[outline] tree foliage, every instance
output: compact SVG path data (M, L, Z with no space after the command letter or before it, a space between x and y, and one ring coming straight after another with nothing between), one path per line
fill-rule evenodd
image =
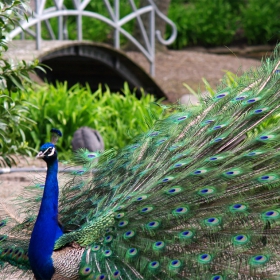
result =
M30 72L34 71L35 68L40 67L37 61L26 63L25 61L17 62L7 60L4 55L8 50L8 43L6 39L7 33L19 25L19 21L26 8L24 1L5 0L0 2L0 166L10 166L15 163L15 159L13 155L20 153L21 154L30 154L30 149L26 143L23 128L29 126L32 122L26 115L28 108L24 102L18 100L14 101L11 96L11 92L17 89L25 90L25 86L32 83L29 76Z

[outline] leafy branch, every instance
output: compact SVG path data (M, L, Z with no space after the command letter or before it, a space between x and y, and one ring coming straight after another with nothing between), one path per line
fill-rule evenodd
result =
M38 60L28 63L24 61L15 63L4 58L3 53L8 52L8 44L6 38L6 33L20 25L20 19L23 17L28 18L25 14L26 6L24 1L5 0L0 2L0 166L10 166L15 163L15 154L21 154L30 155L32 150L26 141L24 130L26 128L30 129L31 124L36 123L28 118L29 113L29 109L26 102L24 103L21 98L16 98L16 102L11 96L11 92L19 90L24 91L26 87L32 84L29 74L35 71L36 67L42 70Z

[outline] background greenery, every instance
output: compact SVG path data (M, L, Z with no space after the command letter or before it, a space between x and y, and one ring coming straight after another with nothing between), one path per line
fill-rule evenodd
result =
M176 23L178 30L178 36L176 42L169 47L175 49L181 49L190 46L202 45L205 46L213 46L239 44L247 44L251 45L262 44L272 44L276 42L280 39L280 0L178 0L172 0L169 9L168 17ZM86 17L83 17L83 36L87 40L112 43L113 29L101 21ZM106 7L102 0L91 1L86 9L103 15L109 17ZM76 39L76 21L75 17L67 17L69 39ZM131 9L127 1L120 1L120 12L122 17L129 13ZM133 33L134 21L132 21L123 26L129 33ZM72 0L66 0L65 5L68 9L73 8ZM57 30L57 19L51 19L53 29ZM43 38L48 39L48 34L44 27ZM170 36L171 29L167 26L166 37ZM124 46L127 40L121 36L121 42ZM139 5L140 0L135 0L136 5ZM51 1L47 1L49 6L53 5Z
M210 0L190 0L186 1L182 0L172 0L170 7L168 16L176 23L178 30L178 36L176 41L171 48L178 49L191 45L198 45L211 46L246 43L247 44L263 44L274 43L280 39L280 1L276 0ZM171 33L167 28L167 36Z
M12 154L29 154L49 138L49 131L52 126L63 130L64 136L58 147L62 154L62 158L67 158L71 152L71 142L74 131L82 126L87 126L97 129L104 138L106 149L122 147L127 144L138 134L148 129L154 120L160 117L161 108L150 104L155 100L151 95L145 95L139 100L131 93L126 84L122 93L112 94L108 88L96 90L93 94L88 87L82 88L77 85L68 90L67 84L57 84L56 87L47 85L30 88L29 73L39 66L37 61L29 65L24 62L17 66L3 58L3 54L8 48L5 39L5 32L7 28L13 29L17 24L20 17L17 7L25 1L4 0L0 6L0 150L0 166L13 164ZM178 38L171 48L179 49L195 45L211 46L237 44L260 44L276 42L279 38L280 30L280 0L172 0L168 15L176 24L178 28ZM83 28L84 38L95 41L112 42L112 29L100 21L83 17ZM88 9L107 16L108 14L102 0L90 1ZM76 39L76 17L67 17L69 39ZM121 1L121 17L129 13L130 9L126 1ZM134 23L133 21L124 26L129 32L133 33ZM65 1L66 8L72 8L72 0ZM57 25L57 19L52 19L51 23L55 31ZM47 40L47 32L43 29L43 38ZM235 78L231 74L227 76L234 82ZM170 36L170 31L167 27L166 37ZM121 41L123 45L127 42L122 37ZM211 89L209 85L208 89L211 94Z
M10 31L18 25L18 21L22 16L19 12L18 8L20 4L24 7L24 1L4 0L0 2L0 166L10 166L15 163L13 155L18 153L27 155L31 155L32 148L27 144L23 130L28 126L35 123L28 116L28 110L27 103L11 97L11 92L18 89L24 90L24 88L32 83L28 74L36 68L40 68L37 61L28 64L23 61L22 63L16 65L12 62L5 59L3 55L8 49L7 41L5 39L5 35L8 27Z
M25 91L13 93L12 97L19 103L25 102L28 111L23 115L33 120L34 124L22 128L27 144L37 150L45 142L50 140L50 129L54 127L59 129L63 132L63 136L57 145L60 152L60 159L68 159L72 152L71 147L71 143L74 132L79 128L83 126L88 126L99 131L103 138L106 150L112 148L117 149L126 145L137 135L142 132L146 131L155 120L160 117L161 112L161 108L153 103L156 99L151 95L147 94L138 99L134 93L129 90L127 84L125 84L122 93L111 93L107 86L103 91L101 87L95 92L91 92L90 87L81 87L77 85L69 89L67 83L61 84L57 83L56 86L50 85L38 86L33 89L29 87Z

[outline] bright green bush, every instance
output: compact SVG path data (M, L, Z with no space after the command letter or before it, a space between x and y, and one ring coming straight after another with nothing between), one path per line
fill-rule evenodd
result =
M275 42L280 39L280 0L248 0L246 5L241 5L240 7L242 18L242 27L244 31L244 35L247 39L249 44L266 44L270 42Z
M170 6L168 17L175 22L178 30L178 37L172 47L176 49L180 49L188 45L204 45L208 46L229 44L233 39L237 29L237 23L239 18L232 6L228 0L192 0L185 4L179 3L175 3ZM167 28L167 34L169 37L170 30Z
M181 0L172 0L169 11L169 17L176 23L178 30L178 36L176 41L171 48L180 49L190 45L201 45L208 46L227 45L237 43L240 41L250 44L264 44L277 42L280 38L280 23L279 19L280 11L280 2L277 0L241 0L237 1L227 0L191 0L187 1ZM169 36L171 30L167 27L167 36Z
M24 129L33 122L28 117L28 108L26 103L22 102L18 96L15 99L11 97L11 92L17 89L24 90L25 86L30 85L32 82L29 77L29 73L34 71L35 68L40 68L37 61L28 64L23 61L17 64L5 58L4 53L8 50L8 46L6 38L6 34L10 31L19 26L19 21L23 16L23 10L20 10L19 7L25 7L25 1L9 0L3 0L0 4L0 167L5 166L10 166L15 164L15 154L25 154L29 155L31 151L25 140Z
M6 95L2 95L0 94L0 167L6 166L10 166L15 164L15 159L14 155L18 154L31 155L32 148L28 146L25 135L24 131L29 129L29 126L34 125L34 122L28 118L29 112L29 106L31 105L24 102L18 101L20 100L15 101L10 97Z
M46 85L38 87L33 90L28 88L26 92L22 92L22 99L28 99L28 102L37 108L30 107L29 118L33 120L37 123L31 130L27 129L24 132L29 145L38 150L41 144L50 139L50 130L53 126L59 129L64 133L58 144L58 150L64 154L60 154L60 158L68 158L71 152L71 143L74 132L79 128L83 126L88 126L99 131L103 138L106 149L113 148L117 149L126 145L138 134L148 129L147 123L152 123L154 118L150 117L149 113L158 117L161 112L160 106L150 104L155 101L153 95L142 95L142 99L138 99L135 94L131 93L126 83L124 86L123 94L110 92L109 87L103 91L100 87L96 92L92 93L88 87L81 87L78 85L68 89L66 83L62 84L52 85Z

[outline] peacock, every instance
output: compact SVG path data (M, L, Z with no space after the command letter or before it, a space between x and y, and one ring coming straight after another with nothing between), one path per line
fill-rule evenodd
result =
M23 275L40 279L120 279L124 280L145 279L207 279L211 280L262 279L280 279L280 74L280 63L279 48L277 46L273 57L263 61L260 68L246 72L229 86L222 82L214 96L204 96L199 107L186 107L179 105L163 106L163 116L156 121L147 132L136 137L132 144L119 151L92 152L82 149L74 155L73 165L77 170L64 174L59 194L57 173L58 169L58 157L55 143L61 134L59 130L53 129L54 140L41 146L38 156L47 163L47 175L44 183L29 187L20 198L17 203L19 217L6 212L1 216L0 249L1 275Z

